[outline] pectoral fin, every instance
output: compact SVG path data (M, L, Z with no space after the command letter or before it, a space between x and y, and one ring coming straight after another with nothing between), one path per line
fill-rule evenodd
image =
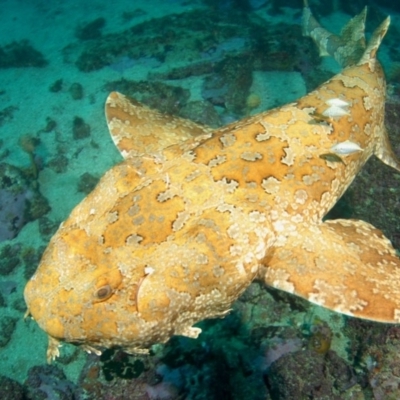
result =
M329 220L319 225L305 226L298 230L298 234L290 236L282 247L276 247L264 261L265 269L265 283L271 286L300 296L314 303L345 314L371 320L395 323L400 323L400 261L390 242L380 231L364 221L356 220Z
M212 131L209 127L202 126L191 121L159 112L148 107L117 92L111 92L107 99L105 107L105 112L108 126L112 139L124 158L139 157L145 155L156 155L169 146L181 143L187 140L200 135L208 134Z

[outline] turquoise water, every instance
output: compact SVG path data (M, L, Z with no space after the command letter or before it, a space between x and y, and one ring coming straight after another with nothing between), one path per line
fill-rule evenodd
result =
M394 388L398 383L399 334L395 327L349 319L253 283L226 319L202 323L203 333L198 340L174 338L168 346L155 348L153 356L133 357L118 353L106 353L101 360L69 344L62 346L62 358L51 367L46 366L47 337L34 321L24 316L23 288L36 269L43 251L59 225L109 168L123 159L110 138L104 115L104 104L109 92L116 90L164 112L178 115L215 128L297 99L340 70L334 60L319 58L312 42L301 35L301 2L263 1L117 1L63 2L3 0L0 17L0 375L16 382L14 387L0 384L0 398L24 398L169 399L278 399L289 398L279 386L296 387L296 376L307 370L300 378L315 399L373 395L380 399L400 397ZM399 177L377 162L369 165L335 210L337 215L367 220L384 231L396 247L400 248ZM388 77L391 138L398 155L400 148L398 122L400 87L399 10L389 2L382 8L371 1L368 32L390 12L393 20L392 27L382 46L380 57ZM364 1L349 5L333 0L331 6L312 4L323 26L338 32L351 15L361 10ZM302 358L286 361L296 373L286 374L276 362L285 355L303 352ZM317 340L330 343L330 350L322 354L313 348Z

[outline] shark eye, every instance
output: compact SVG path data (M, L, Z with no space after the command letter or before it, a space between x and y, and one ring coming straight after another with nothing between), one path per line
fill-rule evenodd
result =
M111 296L113 292L111 286L107 284L97 289L97 290L95 294L97 300L103 301L107 299Z

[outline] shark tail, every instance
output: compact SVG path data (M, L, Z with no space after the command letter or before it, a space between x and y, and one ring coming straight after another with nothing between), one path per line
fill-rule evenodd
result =
M331 56L335 58L342 67L367 64L370 71L374 72L378 62L376 56L377 52L390 24L390 17L388 17L376 28L367 45L364 34L367 9L366 6L362 12L349 21L343 28L339 36L333 34L322 27L312 14L309 5L308 0L304 0L303 19L303 35L312 38L319 50L320 56ZM400 172L400 163L393 151L390 145L387 133L385 129L382 133L374 151L374 155L387 165L395 169Z

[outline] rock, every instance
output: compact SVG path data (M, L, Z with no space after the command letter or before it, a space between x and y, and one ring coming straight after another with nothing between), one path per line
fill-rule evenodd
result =
M218 114L212 105L212 104L206 101L193 101L188 103L179 111L179 116L186 118L201 124L216 128L221 127L222 123Z
M85 173L80 176L77 187L78 192L85 193L86 195L90 193L94 188L100 179L94 176L89 173Z
M22 385L21 385L16 381L4 376L0 376L0 398L3 400L23 400L27 398L24 395L24 390Z
M79 117L75 117L73 121L73 138L79 140L90 136L91 130L90 125L86 123L83 119Z
M344 391L356 384L352 370L335 352L329 351L325 356L321 355L310 349L286 354L273 363L267 372L266 381L272 398L278 400L286 400L311 398L315 400L342 400Z
M56 93L61 91L62 89L63 83L63 79L59 78L61 79L56 80L53 84L50 85L49 90L51 92Z
M83 88L81 84L76 82L70 86L69 91L73 100L79 100L83 98Z
M75 36L79 39L84 41L98 38L102 36L101 30L105 25L106 21L104 18L100 17L84 25L77 28L75 32Z
M28 393L27 399L44 399L67 400L83 398L80 390L71 382L67 379L63 371L58 367L54 365L45 365L43 366L35 366L30 369L28 373L28 377L24 384Z
M19 255L20 255L21 247L19 244L6 244L4 247L0 248L0 275L8 275L12 273L16 267L20 264L20 260Z
M8 316L4 316L0 321L0 347L5 347L11 339L13 333L15 329L17 319ZM0 398L4 399L1 396L0 397Z
M48 63L40 52L32 47L28 40L22 40L20 41L15 41L0 47L0 68L28 67L45 67Z
M0 242L6 240L12 239L17 236L19 232L26 223L42 216L50 210L47 200L41 194L36 180L31 175L16 167L2 162L0 165Z

